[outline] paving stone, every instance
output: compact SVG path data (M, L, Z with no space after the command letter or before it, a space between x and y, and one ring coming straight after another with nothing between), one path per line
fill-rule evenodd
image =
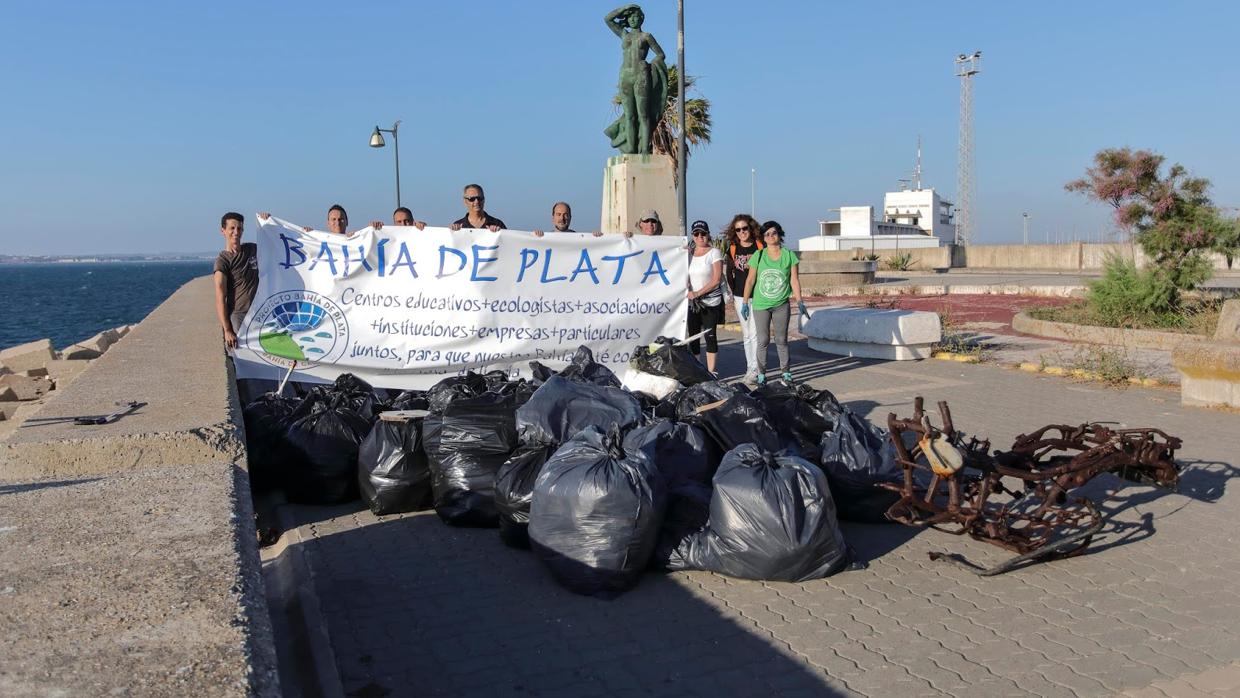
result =
M624 693L655 695L740 695L759 678L763 694L930 695L1103 695L1172 686L1201 691L1181 678L1240 660L1240 597L1228 588L1240 572L1240 552L1234 552L1240 488L1229 487L1235 448L1215 435L1234 431L1235 415L1184 408L1160 391L1104 389L987 366L963 366L934 361L896 365L811 356L794 341L796 369L873 419L909 414L913 395L950 402L956 425L1002 446L1041 424L1113 419L1130 426L1157 426L1184 439L1181 458L1196 463L1176 495L1108 480L1095 496L1104 496L1112 521L1140 533L1145 513L1154 516L1154 533L1100 538L1082 557L1039 564L1000 577L982 578L925 556L940 549L993 565L1009 554L985 543L944 533L887 526L845 526L850 542L870 558L869 569L796 585L744 581L698 572L645 576L636 589L610 602L578 597L559 588L532 555L503 547L493 531L450 529L431 513L379 520L364 510L302 507L303 534L329 632L352 676L401 676L400 657L419 657L413 685L426 695L494 694L555 695ZM725 340L719 364L724 375L742 364L736 342ZM359 665L362 639L376 646L369 666ZM703 673L726 680L694 682Z

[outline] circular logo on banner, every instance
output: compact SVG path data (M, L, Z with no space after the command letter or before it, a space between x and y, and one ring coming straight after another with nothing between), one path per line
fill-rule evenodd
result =
M778 298L786 293L787 280L782 270L774 269L762 269L756 283L764 296L771 298Z
M311 291L295 290L276 294L265 300L254 315L245 335L247 339L247 348L258 352L263 359L273 364L287 367L292 361L333 363L343 355L348 343L348 326L341 307L327 297Z

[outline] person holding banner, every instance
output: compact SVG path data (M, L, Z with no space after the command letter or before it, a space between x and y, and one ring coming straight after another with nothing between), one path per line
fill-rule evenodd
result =
M222 215L220 232L225 241L225 249L219 253L214 264L215 305L217 318L220 324L226 345L231 349L237 346L237 333L251 304L258 286L257 247L255 243L241 243L244 230L244 218L240 213L229 212Z
M481 186L477 184L469 184L464 187L463 196L467 211L466 215L451 224L450 229L456 231L463 228L472 229L479 229L484 228L493 232L508 228L503 221L487 213L484 208L485 200L485 195Z
M693 243L688 271L688 296L690 303L688 318L687 336L691 337L705 330L706 365L711 374L715 373L718 348L716 328L723 320L722 266L723 262L722 254L711 243L711 236L708 224L704 221L698 220L691 225ZM695 339L688 344L691 351L695 356L699 354L699 340Z
M639 230L640 234L657 236L663 234L663 228L658 213L653 209L647 209L640 214L639 223Z
M751 294L753 299L752 312L755 320L757 373L756 382L760 385L766 382L765 371L767 352L772 336L772 327L783 380L790 381L794 378L789 368L787 340L790 317L789 297L796 297L801 317L808 316L801 292L797 267L799 260L794 251L783 248L784 229L774 220L765 222L761 227L765 247L749 258L748 271L741 308L742 319L747 319L751 314L750 302Z
M426 222L418 221L413 218L412 213L407 207L399 207L393 213L393 225L398 226L415 227L419 230L423 230L426 226ZM382 221L376 220L370 222L370 226L376 230L381 230L384 225Z
M566 232L571 233L578 232L568 227L571 225L572 215L571 208L567 202L560 201L553 204L552 213L553 232ZM535 229L532 232L535 237L542 237L545 233L540 229ZM591 233L595 237L599 237L602 235L601 231L596 230Z

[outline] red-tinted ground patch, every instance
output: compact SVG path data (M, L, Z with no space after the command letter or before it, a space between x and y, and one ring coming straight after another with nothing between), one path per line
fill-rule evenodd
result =
M1006 332L1011 332L1011 321L1016 313L1029 308L1062 306L1071 303L1074 299L1033 296L1024 296L995 294L983 295L948 294L948 295L925 296L815 297L811 301L858 306L870 305L877 307L937 312L945 316L953 324L962 324L978 322L1001 323L1006 326Z

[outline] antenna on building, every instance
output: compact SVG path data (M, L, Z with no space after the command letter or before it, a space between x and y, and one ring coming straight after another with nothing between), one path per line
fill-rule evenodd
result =
M898 179L899 191L904 191L908 190L910 179Z
M913 173L912 184L912 189L919 191L922 189L922 181L921 177L922 173L921 162L922 157L921 146L921 137L919 133L917 140L917 152L915 169Z
M981 51L976 51L971 55L959 54L955 60L957 76L961 78L960 89L960 104L957 179L956 223L955 238L956 245L968 245L974 233L973 182L973 172L972 77L980 72Z

